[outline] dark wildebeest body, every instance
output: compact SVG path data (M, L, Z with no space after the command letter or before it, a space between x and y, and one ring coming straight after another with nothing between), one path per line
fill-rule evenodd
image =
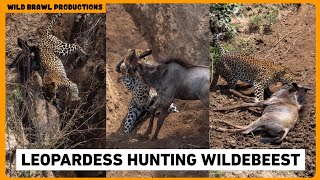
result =
M156 89L158 96L153 104L150 108L150 115L151 113L150 122L147 130L145 133L146 138L152 131L153 123L154 116L157 109L160 108L160 114L158 118L157 128L151 140L155 140L164 121L164 120L168 114L167 110L172 102L173 102L174 98L184 100L200 100L208 110L209 102L210 72L209 67L203 66L198 66L189 64L179 59L169 59L165 61L159 63L159 65L148 65L140 62L140 58L136 56L135 51L136 50L132 50L129 56L126 57L125 61L132 70L128 73L134 73L138 72L139 75L142 76L145 82L152 87Z
M32 39L24 40L20 38L18 38L18 44L19 46L22 50L16 57L12 63L8 65L9 70L10 69L16 67L17 70L19 74L19 83L24 84L28 79L33 71L37 71L41 70L41 66L38 46L34 43L33 44Z
M217 109L213 109L216 111L222 111L246 107L264 106L266 107L263 112L262 116L247 126L238 126L233 124L226 121L218 120L216 121L222 122L231 126L235 127L237 129L227 129L218 127L214 128L219 131L228 132L236 132L246 134L256 131L263 131L267 133L270 137L261 138L261 142L266 143L280 143L286 136L291 129L293 129L298 119L305 107L307 94L307 90L311 89L307 87L300 87L296 84L292 83L293 87L289 88L283 88L278 91L272 95L270 99L264 101L253 103L245 103L241 105L236 106Z
M209 69L201 67L186 68L179 64L175 62L171 62L170 64L167 64L166 71L163 75L158 77L154 84L150 84L158 90L160 90L162 96L169 98L171 101L174 98L184 100L196 100L200 99L204 104L204 105L208 106L208 93L206 97L204 93L208 92L209 84ZM154 80L152 76L147 76L145 79L146 81L151 82Z

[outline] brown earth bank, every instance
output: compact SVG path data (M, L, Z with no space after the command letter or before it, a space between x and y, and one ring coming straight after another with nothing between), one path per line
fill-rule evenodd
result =
M304 4L296 10L280 10L278 21L272 25L272 32L268 34L256 33L250 33L243 31L236 34L237 37L249 39L254 42L252 46L254 52L257 57L269 59L276 63L286 67L292 70L296 76L297 82L303 85L306 85L315 89L316 76L315 75L316 64L315 57L316 53L315 48L315 41L316 37L315 30L315 6ZM316 151L315 144L315 91L309 92L309 108L308 112L303 118L298 121L297 126L288 135L280 145L263 144L259 142L261 136L251 134L247 135L219 132L210 129L210 148L228 148L232 149L239 148L275 148L306 149L306 171L300 171L281 172L277 171L246 171L224 172L213 172L209 175L213 177L311 177L315 175L315 155ZM260 117L262 111L258 108L250 108L250 110L237 110L226 113L222 112L210 112L210 125L224 126L213 121L215 119L225 120L235 124L246 125ZM221 85L221 89L210 93L210 107L213 108L233 105L243 103L243 99L231 95L224 86L226 82L220 78L218 84ZM240 19L239 21L245 24L246 20ZM248 5L248 9L254 9L252 6Z
M146 129L148 123L144 122L128 135L124 134L122 129L123 121L128 111L128 107L131 97L131 93L127 91L123 85L117 80L120 76L115 70L116 64L125 56L128 49L152 49L154 53L153 58L176 56L187 59L190 63L209 65L208 49L209 45L208 39L210 35L208 25L208 20L205 16L209 9L208 5L107 5L107 97L108 101L107 106L107 148L197 148L209 148L208 112L203 106L200 101L189 101L175 100L174 102L180 112L171 114L167 117L156 141L145 140L140 137ZM108 171L106 177L208 177L208 172L204 171L115 171ZM204 42L201 46L197 43Z

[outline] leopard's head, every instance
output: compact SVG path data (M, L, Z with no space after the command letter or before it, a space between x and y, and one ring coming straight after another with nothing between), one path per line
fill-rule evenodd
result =
M295 78L294 74L291 70L287 68L283 68L277 75L277 76L279 80L282 84L288 84L295 83Z
M42 88L45 98L49 100L50 101L56 96L57 88L57 86L53 78L48 75L46 75L43 77L42 84L43 84Z

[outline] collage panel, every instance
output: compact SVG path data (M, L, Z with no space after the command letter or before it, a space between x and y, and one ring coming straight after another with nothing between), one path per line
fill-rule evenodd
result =
M113 4L107 6L107 118L107 148L132 149L179 149L183 148L190 149L209 148L208 100L210 75L210 61L208 52L211 36L209 29L209 4ZM107 171L107 177L208 177L208 171ZM153 113L154 115L153 126L148 126ZM164 121L162 127L158 127L159 119Z
M316 98L316 6L311 4L225 4L107 4L107 13L58 13L54 14L34 13L7 13L5 17L6 33L6 121L5 125L6 151L6 176L12 178L105 177L128 178L206 177L213 178L309 178L315 176L316 168L316 118L315 114ZM139 149L140 154L130 153L139 156L139 165L153 162L158 169L153 171L149 170L67 171L16 170L16 156L21 157L16 149L84 149L79 154L80 158L86 159L83 154L90 156L95 168L104 168L125 167L126 160L125 151L119 149ZM225 162L228 152L224 149L236 149L231 153L238 155L241 162L244 153L253 154L249 149L262 149L269 156L267 149L276 149L305 150L305 170L248 171L192 170L160 170L162 161L170 160L173 168L190 167L197 169L199 164L193 165L184 165L191 153L198 155L197 163L204 163L208 169L206 157L212 158L209 163L211 168L231 168ZM113 159L113 165L107 165L111 160L107 157L116 151L122 159ZM153 149L150 155L141 149ZM192 150L180 155L181 149ZM123 166L115 165L116 160L121 161ZM97 158L92 152L104 155ZM249 168L243 164L235 168ZM103 151L90 151L86 149L99 149ZM165 160L163 154L171 156ZM154 149L161 149L161 154ZM95 163L101 160L101 165Z
M230 177L234 178L263 177L313 177L315 173L315 157L316 153L315 140L315 121L316 53L316 29L315 22L316 10L314 5L308 4L212 4L210 11L210 28L214 36L210 49L213 71L210 98L210 148L217 149L305 149L306 154L305 165L305 171L210 171L210 177Z
M15 164L15 149L86 149L93 148L97 149L106 147L106 68L106 39L105 14L40 14L30 13L28 14L6 14L6 145L6 176L11 177L105 177L106 171L16 171Z

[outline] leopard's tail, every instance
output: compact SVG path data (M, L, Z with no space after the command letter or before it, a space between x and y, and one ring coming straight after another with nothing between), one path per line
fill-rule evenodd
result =
M49 34L51 34L52 27L56 24L58 18L62 16L63 13L58 13L56 14L51 16L50 20L47 25L46 32L47 36Z

